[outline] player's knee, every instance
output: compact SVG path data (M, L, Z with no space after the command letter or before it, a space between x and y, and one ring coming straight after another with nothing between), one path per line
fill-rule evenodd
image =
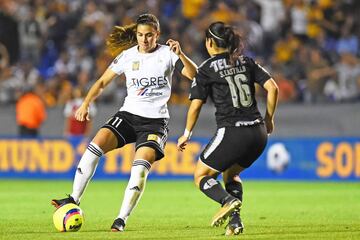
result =
M135 157L135 159L144 159L150 163L151 164L153 164L155 162L156 156L156 152L153 148L146 146L142 147L140 147L140 148L136 150Z
M195 185L199 188L200 187L200 183L203 178L207 176L208 175L200 174L196 174L195 172L194 177L194 181Z
M117 138L116 137L113 132L112 133L109 129L103 128L99 130L99 131L96 135L92 141L93 142L99 146L103 150L104 154L116 148L117 148L118 142Z
M195 186L199 188L201 179L204 177L196 174L194 174L194 184L197 185Z

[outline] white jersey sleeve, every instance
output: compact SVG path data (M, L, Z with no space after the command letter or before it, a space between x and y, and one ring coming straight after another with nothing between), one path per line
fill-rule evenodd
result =
M178 60L179 60L179 56L174 53L174 52L170 50L170 55L172 67L175 68L175 65Z
M122 52L115 58L109 67L109 69L110 69L117 74L120 75L124 72L125 69L124 68L126 60L126 54L123 52Z

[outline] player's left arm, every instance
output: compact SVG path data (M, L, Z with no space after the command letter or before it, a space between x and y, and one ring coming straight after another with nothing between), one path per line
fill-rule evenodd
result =
M192 134L192 131L196 123L203 104L203 100L199 99L193 99L191 102L188 112L187 117L186 125L184 133L178 140L178 142L177 146L179 151L183 151L185 148L186 144L190 138Z
M270 78L265 82L263 86L267 93L266 113L264 121L267 129L267 133L270 134L273 132L274 128L274 116L276 109L277 106L279 89L274 79Z
M179 55L180 60L181 60L184 65L183 69L181 70L181 74L186 77L190 80L193 80L194 76L195 77L197 69L197 65L189 58L183 53Z
M171 50L177 55L183 64L183 68L181 70L181 74L191 80L195 77L197 70L197 66L190 58L186 56L182 50L179 42L172 39L170 39L165 43L169 45L170 49Z

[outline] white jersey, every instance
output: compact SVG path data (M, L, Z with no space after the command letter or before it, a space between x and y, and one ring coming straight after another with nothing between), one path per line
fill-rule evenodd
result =
M169 118L167 103L170 97L171 91L172 74L175 67L176 61L180 58L167 46L163 45L159 45L155 51L150 53L140 53L138 50L138 45L124 51L115 58L109 68L119 75L124 73L126 77L127 95L123 105L120 109L120 111L126 111L136 115L148 118Z

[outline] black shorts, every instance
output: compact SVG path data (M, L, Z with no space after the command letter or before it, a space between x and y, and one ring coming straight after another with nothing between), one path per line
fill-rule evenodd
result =
M168 136L168 119L164 118L159 118L155 119L151 118L146 118L139 116L123 111L118 111L114 116L110 118L102 128L108 128L114 133L117 138L118 142L117 149L127 144L136 142L135 146L136 150L141 147L145 146L153 148L156 152L156 160L159 160L164 157L164 149Z
M267 143L267 134L266 129L263 123L252 126L230 127L225 127L218 129L215 135L205 148L200 156L200 160L209 167L219 172L223 172L235 164L237 164L244 168L248 168L262 153Z

